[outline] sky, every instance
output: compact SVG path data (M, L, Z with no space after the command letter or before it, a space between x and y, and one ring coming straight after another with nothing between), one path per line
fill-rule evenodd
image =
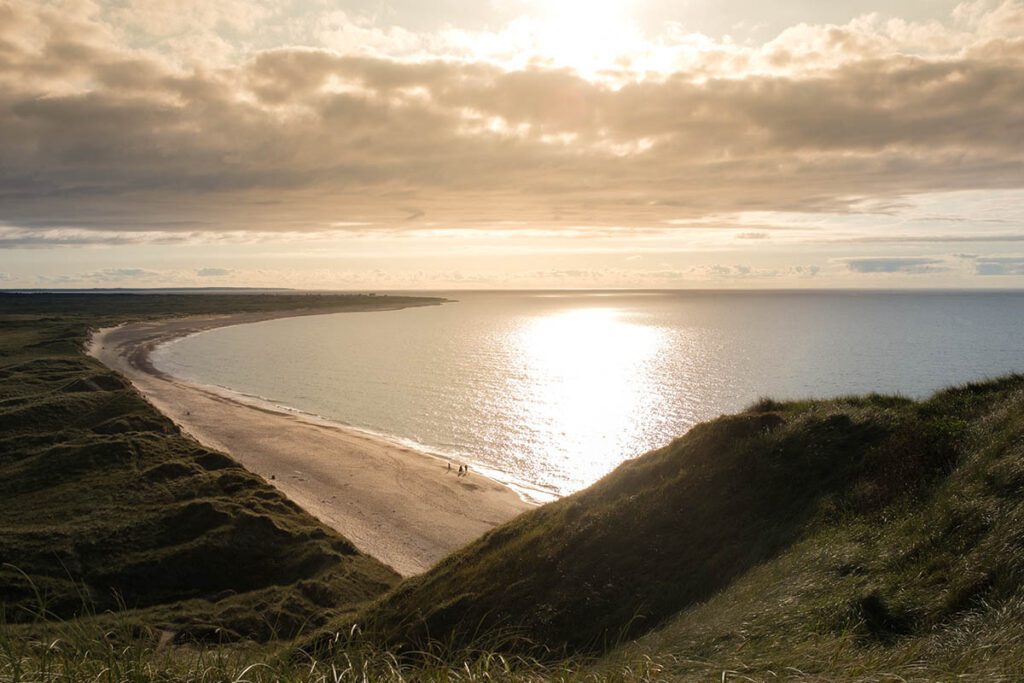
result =
M219 0L0 0L0 288L247 286L358 290L490 288L1015 288L1024 286L1024 0L853 0L849 2L722 0L475 0Z

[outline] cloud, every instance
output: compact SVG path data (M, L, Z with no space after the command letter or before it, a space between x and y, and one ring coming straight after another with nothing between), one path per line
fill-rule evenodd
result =
M644 268L608 266L495 269L468 264L464 269L387 260L389 266L347 269L335 266L325 267L231 269L232 282L251 287L323 289L405 289L476 288L553 289L562 287L609 288L724 287L756 284L791 286L806 284L823 271L818 265L768 267L749 264L715 264L694 266L660 263L655 267ZM205 286L211 284L193 269L175 270L153 270L141 268L117 268L41 275L34 277L34 286L60 288L107 287L136 288L175 288ZM28 286L31 279L19 277L18 284Z
M1007 243L1024 241L1024 234L1020 233L979 234L966 233L962 234L913 235L907 234L885 235L872 235L849 238L825 240L834 243L842 242L857 243L902 244L925 243Z
M216 229L215 225L202 222L170 220L150 223L157 229L145 230L112 230L106 222L95 224L88 221L79 221L78 227L68 228L47 226L37 227L16 227L0 225L0 249L18 249L68 247L92 247L146 245L191 245L213 242L227 244L251 244L272 241L293 243L299 241L313 242L335 240L345 236L365 234L364 224L334 224L322 230L312 231L288 230L280 229L272 232L248 230Z
M110 268L73 274L49 275L40 275L36 278L39 283L47 285L90 285L120 283L136 283L148 281L163 277L163 273L142 268Z
M55 229L68 230L65 244L88 243L87 231L125 234L251 232L317 232L355 224L367 230L479 227L511 224L549 229L630 225L639 228L739 211L851 212L868 199L887 202L912 193L1024 187L1024 40L1020 32L1024 3L962 5L950 22L921 24L866 18L841 26L796 26L761 46L742 46L679 33L637 48L634 60L601 76L579 72L537 53L536 61L509 62L500 54L522 52L513 35L416 34L370 26L364 18L338 14L321 16L321 31L295 33L310 45L224 54L211 64L196 57L223 33L257 34L281 23L272 3L187 3L170 16L158 2L118 4L116 11L14 0L0 16L0 221L29 233L0 238L0 249L52 244ZM197 43L182 44L191 25L221 27Z
M975 261L975 271L978 276L1003 276L1024 275L1024 257L977 257Z
M806 277L816 277L821 271L820 266L814 265L808 266L795 266L790 269L790 272L795 275Z
M0 225L0 249L52 248L58 246L72 247L91 246L111 246L141 244L168 244L185 243L196 238L198 234L194 230L190 232L177 232L172 230L124 231L111 230L104 225L94 227L86 221L81 221L78 228L26 228ZM165 224L165 228L178 226ZM196 224L190 224L193 229Z
M736 239L747 240L760 240L769 239L770 235L765 232L745 232L743 233L739 233L736 235Z
M820 267L816 265L781 267L782 268L768 268L734 264L717 264L692 267L686 272L691 278L725 280L774 279L778 278L791 279L815 278L821 271Z
M229 275L233 273L233 270L224 268L209 267L205 267L196 270L196 275L200 277L220 277Z
M850 258L843 261L851 271L868 274L888 273L919 274L941 272L948 270L941 259L925 257L908 257L900 258L878 257L870 258Z

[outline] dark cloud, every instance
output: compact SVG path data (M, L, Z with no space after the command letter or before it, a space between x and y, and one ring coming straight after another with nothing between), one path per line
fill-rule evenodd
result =
M567 70L533 67L510 72L489 64L438 60L418 62L349 56L309 48L265 51L233 66L184 68L144 52L119 47L102 25L24 3L10 3L0 27L0 220L12 226L117 230L194 230L313 231L344 223L371 223L377 228L481 225L481 214L520 224L559 226L647 226L737 211L849 211L866 197L887 201L910 193L1024 187L1024 37L981 39L971 49L939 57L907 56L878 48L878 40L846 30L824 34L842 62L797 68L807 55L781 42L773 49L787 69L730 78L701 64L688 71L613 86L585 79ZM22 38L35 15L46 31L35 42ZM0 247L32 246L39 235L7 238Z
M20 249L87 246L118 246L136 244L168 244L183 243L198 236L195 231L178 233L167 230L167 226L161 231L138 232L127 229L121 231L111 230L107 223L93 226L89 221L83 221L74 229L50 228L14 228L0 226L0 249Z
M200 277L220 277L229 275L234 271L230 269L210 267L196 269L196 275Z
M920 274L942 272L948 270L943 261L939 259L923 257L907 257L903 258L875 257L873 258L853 258L845 260L847 267L854 272L870 274L887 273Z

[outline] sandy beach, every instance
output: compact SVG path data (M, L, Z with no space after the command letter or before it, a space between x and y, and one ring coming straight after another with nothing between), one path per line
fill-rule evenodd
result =
M92 337L89 353L130 380L151 403L202 444L229 454L247 469L259 475L313 515L352 541L358 548L407 576L420 573L454 550L533 506L505 486L474 472L459 478L442 459L336 424L254 402L232 392L196 385L164 374L153 367L148 357L155 347L170 340L214 328L306 314L301 311L220 316L203 316L135 323L98 330Z

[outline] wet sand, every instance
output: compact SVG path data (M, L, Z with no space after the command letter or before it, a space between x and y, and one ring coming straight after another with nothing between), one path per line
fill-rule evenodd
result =
M380 560L407 576L422 572L454 550L479 537L488 530L533 507L506 486L473 472L458 478L455 463L449 473L447 461L337 424L284 410L224 390L193 384L167 375L154 368L148 356L155 347L170 340L212 328L298 315L327 313L296 311L182 318L135 323L99 330L92 337L88 353L128 378L152 404L203 445L230 454L238 463L264 478L300 506L353 542L360 550Z

